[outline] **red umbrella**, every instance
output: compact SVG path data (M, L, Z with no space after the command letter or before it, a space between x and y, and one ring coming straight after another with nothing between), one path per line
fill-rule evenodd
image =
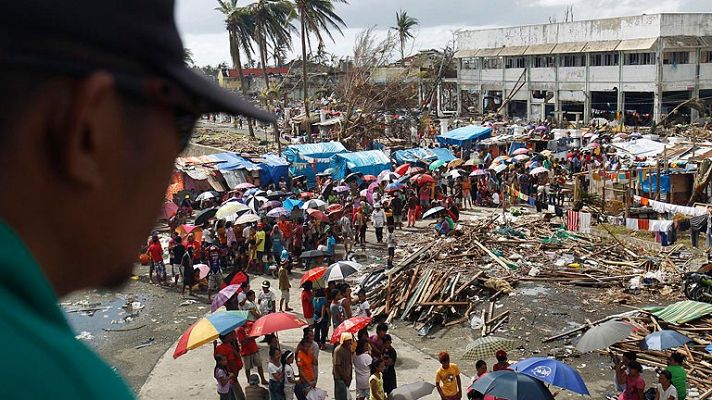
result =
M402 176L406 174L410 167L410 164L406 163L396 168L394 172Z
M327 212L330 214L334 214L343 211L343 206L340 204L333 204L327 207Z
M322 222L328 223L329 221L329 217L321 211L317 209L308 209L306 210L310 217L311 217L316 219Z
M431 175L427 174L423 174L418 178L417 182L419 185L423 185L426 183L433 183L435 182L433 177Z
M240 285L245 282L249 281L249 277L242 271L238 271L238 272L234 274L229 283L230 284L226 284L223 280L221 283L220 288L221 290L229 285Z
M283 312L273 313L265 315L255 321L250 331L249 336L256 337L280 331L299 328L307 325L307 323L291 313Z
M320 267L316 267L311 269L304 273L300 281L300 286L304 284L305 282L310 281L314 282L322 277L328 268L329 267L322 266Z
M422 173L425 172L425 169L421 167L412 167L408 169L407 173L410 174Z
M372 319L371 317L353 317L346 320L339 325L334 331L331 338L331 343L335 344L339 342L342 333L350 333L355 334L355 333L369 325Z
M245 183L241 183L236 186L235 189L242 190L244 190L253 188L257 187L253 184L248 182L243 182Z
M300 195L300 197L304 199L308 199L313 197L313 193L311 192L302 192Z
M422 174L417 174L413 176L409 179L409 182L412 184L417 183L418 180Z
M376 181L377 179L377 177L373 175L364 175L362 178L362 180L368 182L372 181Z

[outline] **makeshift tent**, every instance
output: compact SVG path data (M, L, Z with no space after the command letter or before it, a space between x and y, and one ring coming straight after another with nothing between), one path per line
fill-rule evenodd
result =
M307 178L307 183L309 187L315 186L316 179L315 178L316 174L322 172L330 166L331 158L334 154L349 153L342 144L338 142L324 142L320 143L293 145L287 147L283 153L283 157L291 164L289 170L292 176L303 175Z
M644 179L641 173L639 177L639 181L641 186L641 191L648 193L653 193L657 192L658 188L657 181L657 175L654 174L645 178ZM668 193L670 189L670 178L669 174L660 174L660 193Z
M229 187L233 189L238 185L247 181L247 177L254 171L259 171L260 169L259 165L255 164L248 160L234 153L219 153L208 156L219 160L216 166L221 173Z
M381 172L385 170L390 170L391 166L391 161L381 150L372 150L350 153L342 153L334 155L331 160L330 168L335 169L331 176L335 179L342 179L348 174L354 172L359 172L365 175L372 175L376 176Z
M436 137L439 143L443 144L461 146L468 146L479 140L485 139L490 137L492 133L492 128L476 125L470 125L449 131Z
M279 180L283 177L287 180L289 173L289 164L285 159L274 154L264 154L262 157L262 162L258 164L261 169L260 172L260 183L264 186L273 183L278 187Z
M449 149L443 148L433 148L431 149L418 147L409 149L395 151L392 155L392 157L398 164L409 163L413 164L420 162L426 164L430 164L432 161L439 160L446 162L452 161L455 157Z

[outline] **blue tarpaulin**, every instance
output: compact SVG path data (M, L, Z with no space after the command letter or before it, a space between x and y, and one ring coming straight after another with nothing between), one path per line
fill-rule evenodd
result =
M260 166L234 153L216 153L209 156L221 161L216 164L217 169L223 171L229 171L241 169L245 169L251 171L260 169Z
M449 131L436 137L439 143L444 144L461 146L470 145L479 140L485 139L490 137L492 132L492 128L476 125L470 125Z
M359 172L365 175L376 175L385 170L390 170L391 166L391 161L381 150L372 150L350 153L342 153L334 155L331 160L330 168L335 169L331 176L335 179L342 179L348 174L354 172Z
M641 174L639 179L642 191L649 193L657 192L657 176L655 175L650 176L645 178L644 180ZM668 174L660 174L660 193L668 193L670 188L670 178Z
M288 179L289 171L289 164L285 159L273 154L268 153L262 156L263 162L258 164L261 169L260 174L260 181L261 185L267 185L274 183L277 187L281 177Z
M431 149L418 147L409 149L395 151L392 155L393 158L398 164L409 163L413 164L421 162L427 165L433 161L437 160L441 160L445 162L449 162L455 158L451 151L445 148L433 148Z
M309 187L314 187L316 182L315 175L330 167L331 157L340 153L348 153L348 151L340 142L323 142L321 143L305 144L288 146L283 153L284 158L291 164L289 170L292 176L304 175L307 179L307 183Z

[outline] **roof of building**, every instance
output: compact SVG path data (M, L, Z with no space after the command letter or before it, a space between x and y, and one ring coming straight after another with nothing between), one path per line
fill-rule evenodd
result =
M286 74L290 71L288 67L267 67L266 70L268 75L277 75ZM243 77L252 76L263 76L263 72L262 68L242 68ZM227 77L232 78L240 77L237 69L227 69Z

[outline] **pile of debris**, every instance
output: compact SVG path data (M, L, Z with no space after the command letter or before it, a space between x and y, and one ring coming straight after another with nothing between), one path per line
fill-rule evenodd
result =
M546 222L540 213L507 218L507 223L502 223L500 212L487 217L471 221L462 221L451 237L433 239L429 234L407 236L404 241L408 256L390 270L373 272L362 281L375 314L383 316L389 321L395 318L416 322L416 329L428 331L435 324L448 326L472 319L471 312L484 302L488 302L480 316L483 335L491 333L507 319L505 314L494 315L494 304L499 296L511 292L518 281L538 281L598 288L613 288L621 294L617 296L607 293L606 297L629 303L645 300L640 296L626 296L621 289L628 291L639 291L646 288L657 296L666 295L671 299L679 298L680 293L669 286L679 284L680 276L691 256L683 251L682 247L674 247L661 252L633 248L614 237L610 240L595 236L568 232L558 224Z
M240 153L259 154L263 154L273 150L276 146L274 139L270 137L269 141L265 140L265 136L261 129L255 131L257 138L249 138L249 135L236 133L225 127L204 127L200 126L195 129L195 132L191 140L195 143L202 145L214 147L229 151Z

